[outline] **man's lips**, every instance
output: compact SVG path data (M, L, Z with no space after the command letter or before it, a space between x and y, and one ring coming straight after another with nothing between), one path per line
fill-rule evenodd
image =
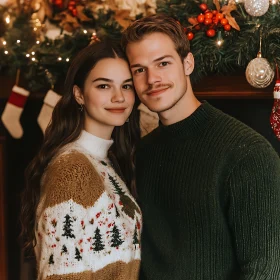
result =
M147 92L146 94L149 96L155 96L159 95L168 89L170 88L168 87L164 87L166 88L161 88L152 90Z
M122 113L127 109L125 108L107 108L106 110L113 113Z

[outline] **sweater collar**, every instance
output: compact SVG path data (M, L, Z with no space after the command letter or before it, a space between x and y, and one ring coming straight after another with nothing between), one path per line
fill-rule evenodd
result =
M204 129L204 128L208 123L209 119L211 119L211 117L215 115L215 108L210 105L207 101L203 101L201 105L189 116L181 121L178 122L167 126L162 125L161 128L162 132L167 134L171 136L172 137L188 137L199 132Z
M112 144L113 144L113 140L108 140L101 138L98 137L83 130L80 136L77 141L78 144L88 151L94 156L100 158L106 158L108 154L108 151Z

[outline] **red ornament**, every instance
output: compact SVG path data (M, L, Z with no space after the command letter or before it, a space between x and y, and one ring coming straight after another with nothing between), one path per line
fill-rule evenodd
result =
M231 29L231 25L227 24L225 25L224 26L224 30L226 31L230 31Z
M213 29L208 29L206 33L208 37L214 37L216 35L216 31Z
M223 25L224 25L228 24L228 20L226 18L222 18L224 19L221 19L220 23Z
M202 14L201 14L197 16L197 20L199 23L203 23L205 19L205 16Z
M199 6L202 11L206 11L208 8L208 6L204 3L200 4Z
M190 42L194 37L194 34L192 32L188 32L190 33L187 33L187 37Z

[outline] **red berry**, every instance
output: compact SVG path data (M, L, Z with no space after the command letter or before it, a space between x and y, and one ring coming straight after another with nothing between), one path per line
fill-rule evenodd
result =
M205 25L210 25L212 23L212 19L205 19L204 22Z
M215 15L219 12L216 10L214 10L212 11L213 15Z
M200 30L201 28L199 24L195 25L195 30Z
M199 6L202 11L206 11L208 8L206 4L204 3L200 4Z
M188 40L190 40L190 41L194 38L194 34L191 32L190 31L187 35Z
M206 33L208 37L214 37L216 33L217 32L213 29L208 29Z
M216 18L220 20L224 18L224 15L221 13L217 13L216 16Z
M224 19L221 19L220 23L223 25L224 25L228 24L228 20L226 18L222 18Z
M231 26L229 24L225 24L227 25L224 25L224 30L226 31L230 31L231 30Z
M213 15L212 12L208 12L206 13L205 14L205 18L210 19L214 16Z
M199 16L198 14L197 21L200 23L204 22L205 16L203 14L200 14Z

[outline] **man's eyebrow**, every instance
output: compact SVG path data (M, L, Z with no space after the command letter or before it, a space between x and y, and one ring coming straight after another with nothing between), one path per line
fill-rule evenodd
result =
M173 60L173 56L171 55L165 55L163 56L162 56L153 60L153 62L157 62L162 60L166 58L172 58ZM140 64L134 64L129 67L131 68L140 67L144 67Z

